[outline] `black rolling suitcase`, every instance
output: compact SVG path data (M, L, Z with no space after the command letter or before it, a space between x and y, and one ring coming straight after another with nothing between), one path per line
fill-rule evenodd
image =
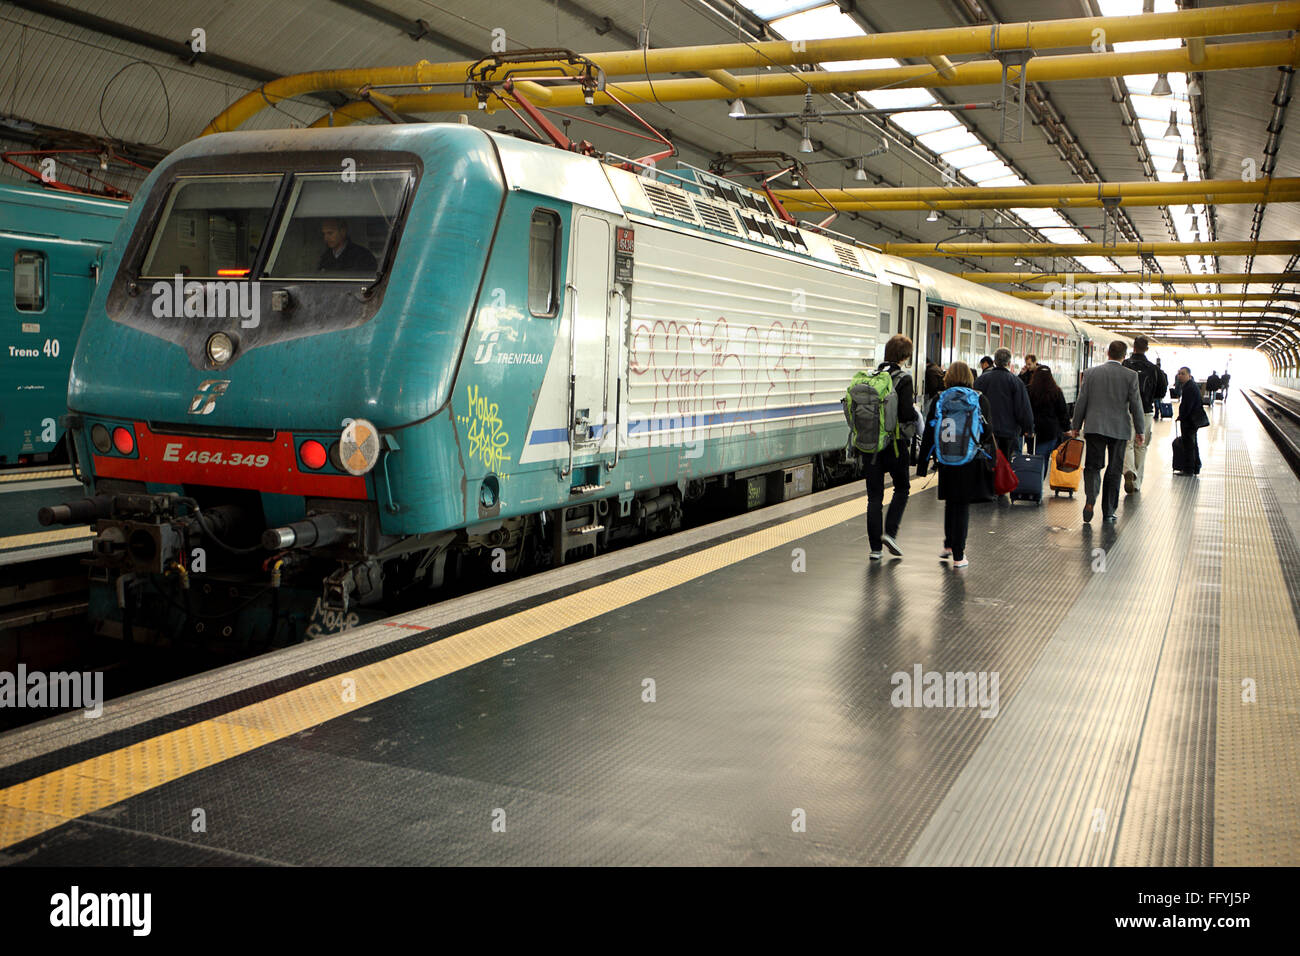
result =
M1182 436L1173 439L1173 452L1172 469L1177 472L1190 472L1193 470L1188 462Z
M1031 453L1029 454L1017 454L1011 457L1010 465L1019 482L1017 488L1009 494L1012 501L1023 500L1041 504L1043 479L1046 468L1045 457ZM1033 446L1036 448L1036 439Z

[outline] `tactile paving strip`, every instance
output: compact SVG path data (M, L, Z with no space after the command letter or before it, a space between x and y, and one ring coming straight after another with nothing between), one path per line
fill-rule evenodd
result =
M1300 633L1282 573L1281 558L1274 543L1249 456L1239 435L1229 434L1225 448L1230 475L1237 476L1225 501L1225 533L1215 786L1214 864L1231 866L1294 865L1300 863L1300 700Z

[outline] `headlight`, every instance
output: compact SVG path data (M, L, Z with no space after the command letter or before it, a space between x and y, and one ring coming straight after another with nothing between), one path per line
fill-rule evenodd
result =
M92 443L97 451L103 454L108 454L112 445L110 434L108 428L98 423L92 426L90 434Z
M209 361L216 366L222 366L229 362L233 355L234 344L225 332L218 332L210 336L206 345L206 351Z
M377 428L371 423L363 419L355 419L344 428L339 443L339 454L344 470L353 475L364 475L372 469L377 461L380 450L379 434Z

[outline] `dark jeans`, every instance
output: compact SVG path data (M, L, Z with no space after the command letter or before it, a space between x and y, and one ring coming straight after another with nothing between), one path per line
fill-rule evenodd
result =
M1099 485L1101 490L1103 517L1115 514L1118 507L1123 470L1123 463L1127 439L1117 438L1088 433L1085 437L1086 445L1086 456L1084 474L1085 498L1088 505L1094 504L1098 496ZM1105 469L1104 484L1100 473L1104 465Z
M910 487L910 470L905 452L896 458L891 454L880 453L874 463L870 455L862 455L868 498L867 516L869 541L872 551L879 551L883 548L882 531L892 536L897 536L908 500ZM882 529L884 478L887 473L891 476L894 491Z
M1201 459L1199 454L1198 437L1199 428L1184 422L1180 421L1181 436L1183 441L1184 454L1192 474L1199 474L1201 467Z
M994 435L997 446L1003 453L1009 462L1020 446L1020 435L1015 435L1006 437L998 435Z
M964 556L964 552L969 526L969 503L964 500L947 500L945 504L944 519L944 529L945 533L944 548L952 548L954 560L961 560Z

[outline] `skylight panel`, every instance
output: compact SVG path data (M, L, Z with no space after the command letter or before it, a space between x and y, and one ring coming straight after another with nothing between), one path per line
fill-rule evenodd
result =
M890 118L894 123L914 136L918 136L961 126L950 112L937 111L892 114Z
M758 17L764 20L781 17L812 8L825 5L826 0L748 0L743 5Z
M1017 186L1026 184L1022 178L1015 174L1011 174L982 182L980 185L987 188L992 187Z
M862 92L858 95L872 107L879 109L893 109L933 105L937 102L932 95L922 88L894 88Z
M998 160L997 155L981 144L942 152L942 159L959 169L963 170L989 162Z
M965 147L981 145L977 137L964 127L957 127L917 137L919 142L935 153L942 154Z
M861 36L866 33L848 16L840 12L839 8L832 3L817 8L771 21L771 26L782 36L789 40L807 40Z
M1006 177L1011 171L1009 166L1000 160L993 161L972 166L963 170L964 175L973 182L979 185L986 185L989 181Z
M1082 256L1077 258L1077 261L1091 271L1099 273L1111 273L1119 271L1115 265L1107 258L1100 256Z

